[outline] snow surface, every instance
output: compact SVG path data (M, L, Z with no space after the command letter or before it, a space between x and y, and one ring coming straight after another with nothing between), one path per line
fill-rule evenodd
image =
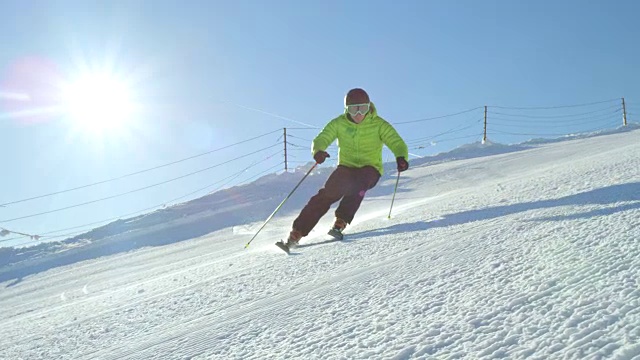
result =
M108 227L61 244L21 249L5 249L0 275L0 359L276 359L287 358L314 359L640 359L640 130L515 147L494 151L494 144L470 146L456 153L457 160L412 161L412 169L402 174L391 219L387 219L396 174L390 170L366 199L342 242L327 242L325 233L333 219L329 212L291 257L278 250L272 243L286 235L298 210L325 180L331 169L322 169L308 178L279 214L265 228L246 251L244 245L305 172L275 175L218 195L117 224L120 232Z

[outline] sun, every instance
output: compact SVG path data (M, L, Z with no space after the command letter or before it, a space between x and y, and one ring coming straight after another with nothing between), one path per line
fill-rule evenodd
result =
M66 115L72 122L84 132L99 134L121 130L131 120L135 107L131 86L124 80L112 74L106 73L96 73L85 75L66 85L63 90Z

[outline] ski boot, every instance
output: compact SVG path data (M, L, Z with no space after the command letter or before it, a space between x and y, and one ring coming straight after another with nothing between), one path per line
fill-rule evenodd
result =
M344 237L343 232L347 225L347 222L339 218L336 218L333 227L329 230L328 234L338 240L343 240Z
M292 229L290 233L286 243L282 241L276 242L275 246L277 246L281 249L289 254L291 249L297 247L299 242L302 237L302 233L296 229Z

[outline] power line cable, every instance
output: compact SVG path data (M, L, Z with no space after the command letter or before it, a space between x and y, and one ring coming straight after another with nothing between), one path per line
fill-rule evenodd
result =
M471 112L480 109L484 108L482 107L477 107L463 111L451 114L444 115L435 117L416 120L401 122L396 122L392 124L396 125L400 125L412 123L430 121L444 118L451 117Z
M616 105L593 111L574 114L556 115L538 115L520 114L516 114L497 112L492 112L488 115L494 115L492 114L500 115L517 117L532 118L564 118L588 115L600 112L609 111L614 108L620 111L622 110L621 105Z
M416 142L421 142L430 140L435 139L440 136L446 135L458 132L474 127L478 123L483 121L483 119L478 119L480 120L476 120L471 124L463 127L453 128L448 130L431 136L414 139L406 140L407 144L412 144Z
M190 173L182 176L158 183L111 196L78 204L30 215L8 219L0 220L0 223L4 223L43 215L57 212L86 205L108 200L126 195L144 190L168 183L194 175L214 168L237 160L257 153L274 147L280 144L276 144L230 160L213 166Z
M41 238L55 239L55 238L75 236L86 232L87 230L54 236L48 236L48 235L57 233L86 227L113 221L127 217L140 214L160 207L164 207L168 204L183 199L201 191L205 190L221 182L231 179L217 188L214 192L218 191L252 167L256 166L266 160L279 154L282 151L278 151L262 160L255 162L251 165L227 177L217 181L202 188L181 196L147 208L130 213L111 218L64 229L60 229L42 234ZM0 240L0 243L9 241L22 239L25 236L32 236L27 234L23 234L24 236Z
M617 99L613 99L595 102L579 104L565 105L556 106L538 107L516 107L498 106L494 105L488 107L492 108L506 109L523 110L539 110L554 109L567 108L582 107L606 103L616 101L622 101L618 97Z
M311 143L312 141L312 140L300 137L293 135L289 134L286 136L293 138L306 141Z
M303 146L293 143L287 141L287 144L291 146L295 147L302 150L302 149L307 150L308 150L308 146Z
M603 121L601 120L585 122L577 125L573 125L569 126L565 125L547 125L543 127L543 130L554 129L579 129L582 127L591 125L596 124L609 123L613 123L615 119L605 119L609 121ZM540 126L530 125L518 125L504 124L492 124L487 128L492 129L500 129L511 128L509 129L517 128L530 131L533 130L540 129Z
M172 162L158 166L135 172L127 174L117 177L69 189L33 197L1 204L0 205L1 206L16 204L52 196L74 191L99 185L115 181L143 173L177 164L189 160L206 155L219 151L257 139L269 135L282 130L277 130L261 135L233 144L213 150L192 156Z
M516 133L508 132L497 130L492 130L488 133L493 134L500 134L520 136L567 136L572 134L562 133ZM581 130L580 133L588 133L601 130L609 129L611 128L607 126L603 127L602 126L597 128L585 130Z
M535 126L539 125L543 126L548 127L556 125L562 126L571 125L577 125L594 121L599 121L609 119L620 116L621 112L617 111L609 114L599 115L599 116L575 119L563 120L525 120L510 118L505 118L500 116L496 117L491 117L488 121L489 125L494 124L504 124L505 122L516 125L521 126L531 125Z

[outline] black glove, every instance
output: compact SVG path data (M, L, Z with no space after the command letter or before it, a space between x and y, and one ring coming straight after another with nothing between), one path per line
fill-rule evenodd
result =
M327 158L331 157L330 156L327 152L323 151L317 151L313 157L317 164L322 164L326 159Z
M409 164L405 159L404 157L398 157L396 158L397 164L397 168L398 172L402 172L408 169L409 168Z

